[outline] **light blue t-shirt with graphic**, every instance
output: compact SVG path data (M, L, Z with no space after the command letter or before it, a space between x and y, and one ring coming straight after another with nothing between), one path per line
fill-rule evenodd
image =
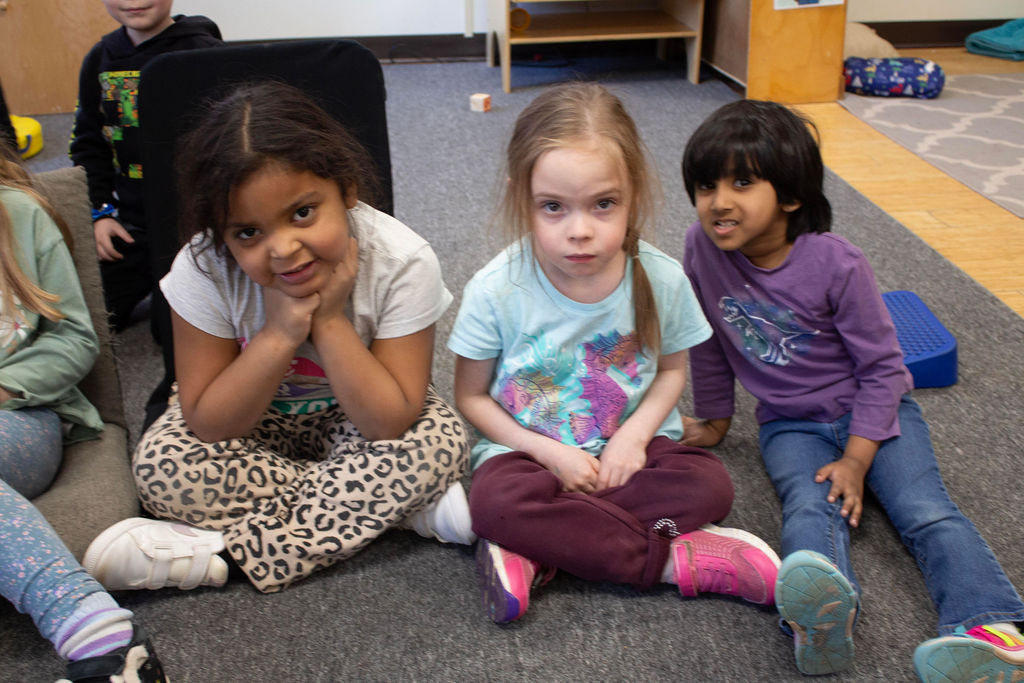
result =
M632 261L627 261L627 273L615 291L599 303L583 304L567 298L553 286L534 259L528 239L507 247L468 282L447 347L455 353L471 360L498 359L489 394L525 427L565 443L578 446L597 457L619 426L633 413L657 374L657 360L641 352L637 339L632 301ZM679 262L643 241L638 254L653 288L659 314L663 356L687 349L708 339L712 333ZM472 450L471 466L474 470L488 458L512 449L482 437ZM681 417L674 408L657 432L676 440L682 436Z

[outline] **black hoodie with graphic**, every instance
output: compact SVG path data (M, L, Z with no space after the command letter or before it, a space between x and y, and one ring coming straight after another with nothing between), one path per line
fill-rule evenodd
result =
M90 200L95 209L108 202L118 208L121 221L144 229L142 151L137 103L140 71L153 59L168 52L224 45L218 26L206 17L176 15L173 24L157 35L135 46L123 27L105 35L90 51L83 61L80 74L78 100L70 145L70 155L74 164L84 166L87 172Z

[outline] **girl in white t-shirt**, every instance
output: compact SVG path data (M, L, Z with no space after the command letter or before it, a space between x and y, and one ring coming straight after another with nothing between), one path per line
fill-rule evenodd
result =
M129 519L105 531L90 545L84 564L103 583L113 589L222 585L227 577L226 552L260 591L273 592L358 551L387 529L402 523L443 541L472 542L465 496L460 484L467 452L463 424L429 386L435 323L452 301L431 246L403 224L359 201L370 189L368 156L340 124L299 91L281 83L242 86L212 108L180 147L179 184L184 205L181 220L188 241L160 285L172 309L177 395L165 413L144 434L132 458L141 504L161 520Z
M643 589L663 581L677 584L682 594L725 593L764 605L772 605L778 558L765 542L746 532L711 525L727 516L733 500L733 485L723 464L708 451L681 445L682 425L676 406L685 385L687 350L712 334L679 262L640 240L641 227L651 214L651 177L640 136L619 99L597 84L574 83L545 91L519 115L508 149L504 218L517 239L468 283L448 346L456 353L455 396L460 411L484 436L473 449L470 501L485 608L496 623L517 620L527 609L531 587L559 568L584 579L630 584Z

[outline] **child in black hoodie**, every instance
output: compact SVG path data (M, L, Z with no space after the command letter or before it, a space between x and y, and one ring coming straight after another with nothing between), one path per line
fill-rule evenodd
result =
M79 92L70 147L72 163L85 167L93 211L94 228L106 303L112 325L117 332L125 328L135 306L150 293L158 291L152 275L143 204L143 178L140 121L137 105L140 73L144 66L158 56L169 52L224 45L219 29L211 20L201 16L171 15L172 0L152 0L143 8L133 9L138 4L125 0L102 0L109 14L123 26L101 38L85 57L80 73Z

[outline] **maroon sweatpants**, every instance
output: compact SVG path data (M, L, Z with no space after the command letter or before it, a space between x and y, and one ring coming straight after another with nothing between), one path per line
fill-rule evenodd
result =
M523 451L509 452L486 460L473 474L469 502L475 533L545 566L561 569L583 579L629 584L644 590L659 582L668 554L672 535L692 531L704 524L721 520L729 513L735 492L724 465L709 451L683 445L666 437L655 437L647 448L647 464L624 484L591 494L564 491L560 479Z

